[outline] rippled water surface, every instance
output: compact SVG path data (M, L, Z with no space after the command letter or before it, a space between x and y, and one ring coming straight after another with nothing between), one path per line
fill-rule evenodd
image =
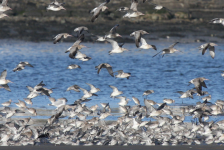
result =
M109 85L115 86L125 94L122 94L130 99L133 96L139 98L141 104L144 105L142 94L147 90L153 90L156 92L147 97L161 104L164 98L170 98L175 100L175 105L182 105L182 101L179 97L180 95L175 91L185 91L195 86L192 85L188 86L188 82L192 79L198 77L205 77L209 79L206 83L208 88L203 90L208 91L212 96L211 102L214 102L218 99L223 99L224 84L224 80L221 76L221 70L224 70L223 62L224 58L223 49L224 45L219 42L216 48L216 54L215 59L211 58L208 51L203 57L197 47L204 43L178 43L175 47L183 52L168 55L162 58L159 56L152 58L157 52L153 50L141 50L137 49L134 43L127 43L123 46L131 51L120 54L109 55L108 52L112 49L110 44L92 43L83 43L88 47L80 51L93 59L84 63L76 59L70 59L65 51L74 43L60 43L55 45L50 42L45 42L37 43L18 41L10 41L2 40L0 48L1 55L0 60L0 72L6 69L8 72L7 78L14 83L8 83L12 93L0 88L0 103L11 99L16 103L18 99L23 100L29 93L27 86L33 87L43 80L47 88L54 88L51 96L57 99L63 97L67 98L69 104L82 97L83 93L78 93L74 91L66 93L66 89L70 86L76 84L85 89L90 89L86 83L92 84L96 87L102 90L97 93L99 97L92 97L92 100L86 103L87 107L97 104L109 102L112 108L117 108L119 99L109 98L112 91ZM130 72L132 76L128 79L124 79L114 78L109 75L106 69L102 69L99 76L94 68L101 63L110 63L114 71L119 70L124 70L124 72ZM53 109L56 107L48 106L50 102L46 96L39 96L33 99L33 108ZM34 68L26 67L24 70L17 72L12 71L20 61L27 61L34 66ZM151 41L152 44L156 45L159 51L167 47L173 43L165 41ZM195 96L195 99L183 99L185 105L189 105L194 104L198 101L202 101L200 97ZM71 64L77 64L81 66L81 69L69 70L66 67ZM134 101L130 101L128 105L134 105ZM10 106L17 107L14 103Z

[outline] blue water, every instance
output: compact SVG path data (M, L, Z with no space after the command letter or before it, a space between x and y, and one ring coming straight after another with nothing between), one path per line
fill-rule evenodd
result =
M74 43L63 43L55 44L48 42L35 43L31 42L5 40L1 40L0 51L1 55L0 60L0 72L6 69L8 72L7 78L14 83L8 83L12 93L0 88L0 103L7 101L11 99L15 102L19 100L23 100L29 93L27 86L33 87L43 80L47 88L54 88L51 97L58 98L64 97L68 99L68 104L72 103L83 96L82 90L80 93L74 91L66 93L66 89L70 86L76 84L85 89L90 89L86 83L92 84L96 87L102 90L97 93L99 97L92 97L92 100L86 103L87 106L98 104L101 108L100 103L105 103L109 102L112 108L118 108L119 99L109 98L112 91L109 85L115 86L125 94L122 94L130 99L133 96L139 98L141 104L144 105L142 94L147 90L153 90L156 92L147 97L161 104L164 98L170 98L175 100L175 105L181 105L183 100L179 98L180 95L175 91L185 91L194 87L194 85L188 86L188 82L192 79L198 77L204 77L209 79L206 83L208 88L203 88L212 95L213 104L217 99L223 99L224 80L221 76L221 70L224 70L223 62L224 58L223 49L224 45L219 42L216 48L216 54L215 59L211 58L208 51L203 57L197 47L204 43L181 43L176 45L175 48L180 50L184 53L178 53L167 55L162 58L159 55L153 58L151 57L157 53L153 50L141 50L137 49L134 43L126 43L123 47L131 51L118 54L109 55L108 52L112 49L110 44L98 43L83 43L87 48L82 49L81 52L92 58L90 61L85 62L75 59L70 59L65 51ZM95 67L101 63L108 63L112 66L114 71L119 70L124 70L124 72L130 72L132 76L128 79L117 79L110 76L106 69L102 69L99 76ZM50 102L46 96L39 96L33 99L33 107L40 108L54 109L54 107L46 105ZM17 72L12 71L20 61L27 61L34 66L34 68L28 67L21 71ZM159 51L173 44L166 41L150 41L155 45ZM202 101L200 97L194 96L196 99L184 99L184 104L189 105L194 104L198 101ZM81 66L81 69L69 70L66 67L71 64L77 64ZM134 105L134 101L130 101L128 105ZM10 106L17 107L14 103Z

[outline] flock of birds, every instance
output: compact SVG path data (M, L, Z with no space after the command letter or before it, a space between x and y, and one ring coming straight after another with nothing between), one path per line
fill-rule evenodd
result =
M132 106L127 105L130 100L124 96L120 96L123 92L119 91L117 87L110 85L113 91L109 97L120 99L119 106L123 115L116 120L109 123L103 120L112 114L109 103L101 103L103 109L99 109L97 104L91 107L87 107L84 103L90 101L92 96L97 96L97 93L100 89L91 84L87 83L92 90L89 91L76 85L68 87L67 91L73 90L77 92L83 91L84 95L72 104L67 104L67 98L62 98L56 99L50 96L54 89L48 89L42 81L34 87L27 86L30 93L23 101L19 100L16 104L20 109L10 107L12 100L2 103L4 107L0 112L0 116L2 123L0 129L0 145L40 145L43 143L48 143L58 145L62 144L71 145L183 145L224 143L224 120L218 121L218 120L208 122L209 117L216 116L223 113L224 100L217 100L214 105L210 102L211 96L201 88L207 88L205 81L209 80L203 77L199 77L189 81L189 83L194 85L194 88L186 91L178 91L180 98L193 98L194 94L200 96L209 95L202 98L203 103L199 102L194 106L188 106L180 108L181 115L177 115L175 111L171 109L170 104L176 102L172 99L164 99L162 103L157 103L152 100L148 100L147 96L155 92L152 90L148 90L143 93L144 98L144 105L140 105L139 99L133 96L132 98L136 105ZM48 96L51 103L49 106L55 106L56 110L54 115L47 119L46 124L41 126L33 125L32 117L20 119L11 119L12 116L27 112L34 116L38 115L37 109L29 107L33 104L32 99L40 95ZM74 30L77 34L77 41L69 48L66 51L71 59L78 59L82 61L87 61L92 59L79 51L86 46L80 44L85 39L84 32L90 33L87 27L81 26ZM125 44L119 44L113 39L122 36L115 30L120 26L117 24L104 36L96 36L98 41L106 41L112 44L112 49L108 54L121 53L128 50L122 47ZM136 47L142 49L152 49L157 50L156 46L148 44L142 36L149 33L141 29L130 34L130 36L134 36ZM132 73L126 73L122 70L114 71L111 65L107 63L102 63L95 67L99 73L104 67L113 78L115 73L117 78L125 78L129 79ZM137 10L138 0L132 0L131 7L122 7L117 10L127 13L122 17L138 17L144 14ZM107 0L89 12L92 14L91 22L94 22L99 17L100 13L109 8L106 5L111 1ZM6 79L8 71L4 70L1 74L0 79L0 88L11 91L8 85L11 81ZM203 55L207 49L209 49L211 57L215 57L215 43L207 43L200 46ZM50 4L46 9L54 11L65 10L64 3L60 3L56 0ZM170 54L179 51L173 47L179 42L176 42L169 47L157 53L154 57L161 53L162 58L166 54ZM0 17L8 16L4 12L11 9L7 5L7 0L3 0L0 6ZM27 62L21 62L13 70L14 72L23 70L27 66L34 67ZM72 37L72 35L65 33L60 33L54 39L54 44L60 42L62 38ZM212 23L223 23L224 19L220 18L215 18ZM79 65L73 64L67 67L70 69L82 68ZM191 116L194 121L190 122L185 122L185 116ZM165 7L156 4L155 9L159 10ZM92 119L86 119L89 115ZM68 119L60 119L68 116ZM150 121L153 117L154 121Z

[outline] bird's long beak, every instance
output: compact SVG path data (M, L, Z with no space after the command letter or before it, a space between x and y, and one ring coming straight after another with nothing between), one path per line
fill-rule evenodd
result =
M188 86L191 85L191 82L189 82Z

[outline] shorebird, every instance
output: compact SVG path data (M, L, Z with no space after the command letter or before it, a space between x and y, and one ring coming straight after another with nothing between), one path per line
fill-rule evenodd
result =
M194 84L194 85L198 94L202 95L202 86L206 88L207 88L207 87L204 81L206 80L210 80L203 77L198 77L200 78L196 78L189 81L189 86L190 84Z
M116 29L119 27L119 24L116 24L105 36L105 38L111 38L122 37L120 34L116 33Z
M112 73L118 72L118 74L114 76L117 78L125 78L129 79L129 78L131 75L131 73L126 73L122 71L124 70L119 70Z
M164 98L163 101L164 103L171 104L175 102L175 100L171 99Z
M209 95L207 96L202 98L203 101L210 101L211 99L211 95Z
M199 50L202 50L202 54L203 56L208 48L210 53L210 54L213 59L214 59L215 55L215 46L217 46L217 44L213 43L208 43L201 45L199 48Z
M102 68L106 68L109 74L113 77L114 77L112 67L110 64L106 63L101 63L103 64L100 64L94 68L98 69L97 73L99 74Z
M144 92L143 95L143 96L146 95L146 97L151 94L154 93L154 90L148 90Z
M36 110L37 109L31 108L27 108L28 112L29 112L34 115L36 116L37 115Z
M72 64L68 66L67 69L73 69L80 68L81 70L81 67L80 66L75 64Z
M6 17L7 17L9 16L5 14L0 12L0 19Z
M55 44L61 41L63 37L64 39L65 37L65 39L70 36L73 36L67 33L62 33L57 35L53 38L54 40L53 44L54 43Z
M78 50L82 49L83 47L87 47L83 45L79 45L84 39L84 34L82 34L78 37L80 38L69 48L65 51L65 53L70 52L69 57L72 59L74 59L76 54Z
M173 44L169 47L165 49L164 49L152 57L156 57L155 56L162 52L162 56L163 58L165 54L171 54L177 51L180 52L180 51L174 48L173 47L180 42L177 42Z
M128 99L124 96L119 96L114 98L120 99L120 103L119 101L118 105L123 106L127 105L129 100L130 99Z
M105 2L101 4L97 7L90 11L91 15L92 13L93 15L91 19L91 22L93 22L97 19L101 12L106 11L104 10L108 9L105 5L109 3L110 1L111 0L106 0Z
M0 105L3 105L5 107L9 106L11 104L12 100L10 98L10 100L5 102Z
M217 18L213 19L209 22L211 23L218 24L222 24L224 27L224 18Z
M73 91L80 92L79 88L80 89L81 88L77 85L73 85L69 87L68 87L66 91L75 90Z
M77 51L75 58L76 59L78 59L82 61L87 61L91 59L91 57L89 57L79 51Z
M121 47L125 44L123 44L117 45L119 44L115 41L111 39L106 39L106 41L110 42L112 46L113 49L110 51L109 50L109 54L117 53L121 53L125 51L130 51L124 48Z
M17 100L20 102L16 103L15 103L18 107L25 108L27 108L26 104L24 104L26 103L20 100Z
M33 88L29 86L26 86L30 92L30 94L26 97L31 99L37 97L40 93L45 95L50 96L49 91L44 89L43 86L45 86L45 84L43 82L42 80L40 83Z
M90 86L91 90L90 88L90 93L96 93L101 90L98 88L97 88L91 84L87 83L86 84Z
M149 34L149 33L143 30L137 30L139 31L134 31L134 32L130 34L130 36L134 36L135 38L135 43L137 48L139 48L139 44L141 41L141 39L142 35Z
M47 10L57 11L64 10L62 9L66 10L62 5L65 3L60 3L56 0L53 1L55 2L52 2L48 5Z
M74 31L75 32L79 33L77 35L78 38L82 33L84 31L89 32L87 27L83 26L82 26L75 28Z
M154 45L147 44L146 40L145 39L141 37L140 41L142 45L138 48L143 49L148 49L153 48L151 49L157 50L156 46Z
M17 66L17 67L13 69L14 72L23 70L24 68L25 70L25 66L34 67L32 65L27 62L20 62Z
M139 99L133 96L132 97L132 98L135 103L135 104L140 105L140 103Z
M223 72L222 70L223 73L221 73L221 76L224 77L224 70Z
M31 99L29 98L24 98L24 101L28 104L32 105L33 103Z
M4 12L8 10L11 10L10 6L9 8L7 4L8 0L2 0L2 3L0 5L0 12Z
M52 104L48 104L49 106L53 106L57 107L56 110L57 110L61 107L66 105L67 101L67 99L65 98L60 98L56 100L58 101L56 101L51 98L52 99L48 99L50 100Z
M83 92L84 94L82 98L80 99L85 99L89 98L93 96L98 96L98 95L87 91L86 89L80 88Z
M7 72L5 69L1 74L0 79L0 84L5 90L6 88L6 90L11 92L10 87L9 89L8 83L11 83L9 82L14 83L12 81L8 80L6 80Z
M169 12L173 12L172 11L161 5L156 5L158 4L149 3L153 5L154 5L154 9L158 11L158 10L165 9L169 11Z
M125 18L126 17L131 18L138 17L144 15L144 14L138 11L137 8L138 4L138 0L132 0L132 2L131 6L129 10L127 10L127 13L122 17ZM124 8L123 10L125 10Z
M113 91L110 96L110 97L114 98L119 95L124 93L122 91L118 91L118 89L114 86L109 85L113 90Z

